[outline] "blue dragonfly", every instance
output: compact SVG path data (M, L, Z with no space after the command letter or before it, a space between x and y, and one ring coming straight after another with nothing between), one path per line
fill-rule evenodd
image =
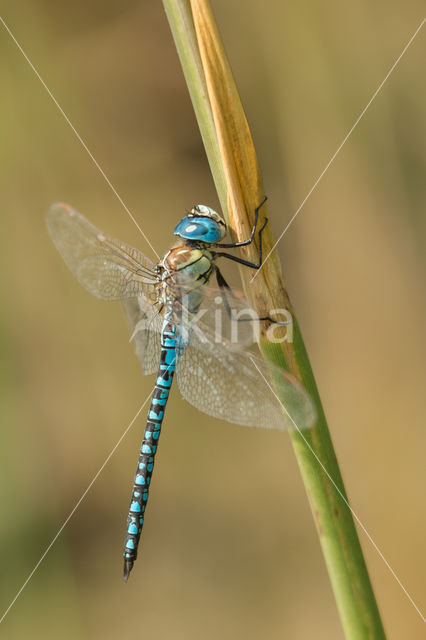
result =
M259 269L262 262L262 232L268 221L266 217L258 230L259 213L264 201L256 209L250 237L246 241L234 243L221 243L226 234L225 221L216 211L204 205L196 205L177 225L173 233L180 238L158 263L154 264L138 250L102 232L71 207L62 203L51 206L47 218L48 230L63 259L79 282L91 293L104 300L122 300L124 305L144 374L157 373L132 491L124 550L124 578L126 582L135 561L144 520L152 472L166 406L175 372L180 393L191 404L203 412L220 419L241 425L283 429L296 425L301 429L311 426L315 418L314 408L308 395L295 378L265 363L251 348L253 332L246 328L264 322L275 322L270 316L241 318L241 311L248 308L247 303L230 288L217 264L218 259L228 259L253 269ZM258 262L254 263L222 250L251 245L257 230L258 239ZM221 318L219 332L217 319L218 301L223 303L225 321ZM271 381L285 402L282 407L272 386ZM212 278L216 280L217 288L211 285Z

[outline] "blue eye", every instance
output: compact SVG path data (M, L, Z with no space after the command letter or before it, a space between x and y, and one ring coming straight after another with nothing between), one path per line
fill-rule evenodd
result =
M217 221L206 216L197 216L191 215L184 218L178 223L174 231L174 234L189 240L198 240L207 244L213 244L218 242L225 234L225 229L223 224L219 224Z

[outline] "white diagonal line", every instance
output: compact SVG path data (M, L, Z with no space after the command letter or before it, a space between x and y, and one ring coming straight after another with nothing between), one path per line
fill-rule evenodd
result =
M277 395L274 390L257 365L253 358L250 358L252 362L271 391L293 424L299 434L302 438L312 454L344 502L378 554L387 567L390 572L401 588L410 602L425 623L426 620L422 613L397 575L375 542L372 537L355 512L342 492L337 484L329 473L324 465L302 432Z
M21 594L60 535L68 523L107 464L134 423L150 398L153 392L150 393L142 404L133 418L105 460L67 517L56 534L47 547L29 575L3 614L0 619L0 624L1 624Z
M54 96L36 68L35 67L19 43L2 17L0 15L0 21L12 39L30 67L35 74L65 120L81 144L104 179L143 237L150 247L153 252L159 260L160 256L155 249L129 209L103 170L82 138Z
M396 67L419 32L426 20L426 18L424 18L404 48L389 70L382 82L379 85L367 104L362 111L327 164L302 202L299 206L267 255L264 259L261 266L251 278L250 283L255 279L274 250L293 222L298 214L317 186L329 168L368 109Z

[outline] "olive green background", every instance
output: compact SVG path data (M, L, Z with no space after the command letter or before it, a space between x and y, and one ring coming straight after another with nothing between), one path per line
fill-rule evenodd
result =
M342 632L301 478L286 434L241 428L210 419L185 403L175 389L169 402L139 558L127 586L121 578L125 519L146 410L125 438L2 623L2 638L117 639L339 639ZM290 293L299 315L353 509L417 604L424 607L424 576L425 316L425 106L424 65L426 43L424 27L278 246ZM43 216L51 201L68 201L104 230L153 254L4 28L0 24L0 181L1 241L0 536L0 610L4 612L150 392L154 379L142 377L120 304L101 302L87 294L70 275L48 237ZM144 1L65 2L4 0L2 16L160 255L170 246L174 224L196 202L219 206L161 3ZM257 145L275 233L280 234L423 18L421 1L297 3L214 0L214 8ZM389 638L419 640L424 632L423 622L362 531L360 536Z

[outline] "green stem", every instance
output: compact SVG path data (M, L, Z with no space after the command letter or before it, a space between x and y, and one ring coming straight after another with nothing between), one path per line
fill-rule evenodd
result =
M290 434L296 457L306 489L344 631L347 640L381 640L386 638L369 576L336 456L310 363L297 321L295 321L293 336L294 355L299 369L299 378L304 386L309 392L317 410L317 421L313 429L301 431L291 430ZM266 352L267 359L279 364L275 350L268 353L268 345L262 344L262 351Z
M349 504L309 360L295 315L291 308L294 324L293 343L284 345L283 351L261 339L260 346L265 358L296 374L311 395L317 410L317 421L313 428L301 432L291 431L290 436L308 496L345 635L348 640L383 640L385 635ZM207 0L163 0L192 101L223 211L227 213L229 202L244 202L246 206L255 198L260 202L261 178L254 150L250 156L251 138L232 75ZM282 282L280 267L275 255L262 270L264 292L275 289L280 302L274 308L282 308L282 299L290 307ZM226 135L229 131L233 156L226 153ZM206 77L206 58L210 51L213 62ZM200 43L197 39L197 33L203 44L204 59L200 54ZM194 26L194 15L197 17L198 32ZM225 106L218 116L218 104ZM238 210L237 215L244 218L244 211ZM262 288L256 297L261 298Z

